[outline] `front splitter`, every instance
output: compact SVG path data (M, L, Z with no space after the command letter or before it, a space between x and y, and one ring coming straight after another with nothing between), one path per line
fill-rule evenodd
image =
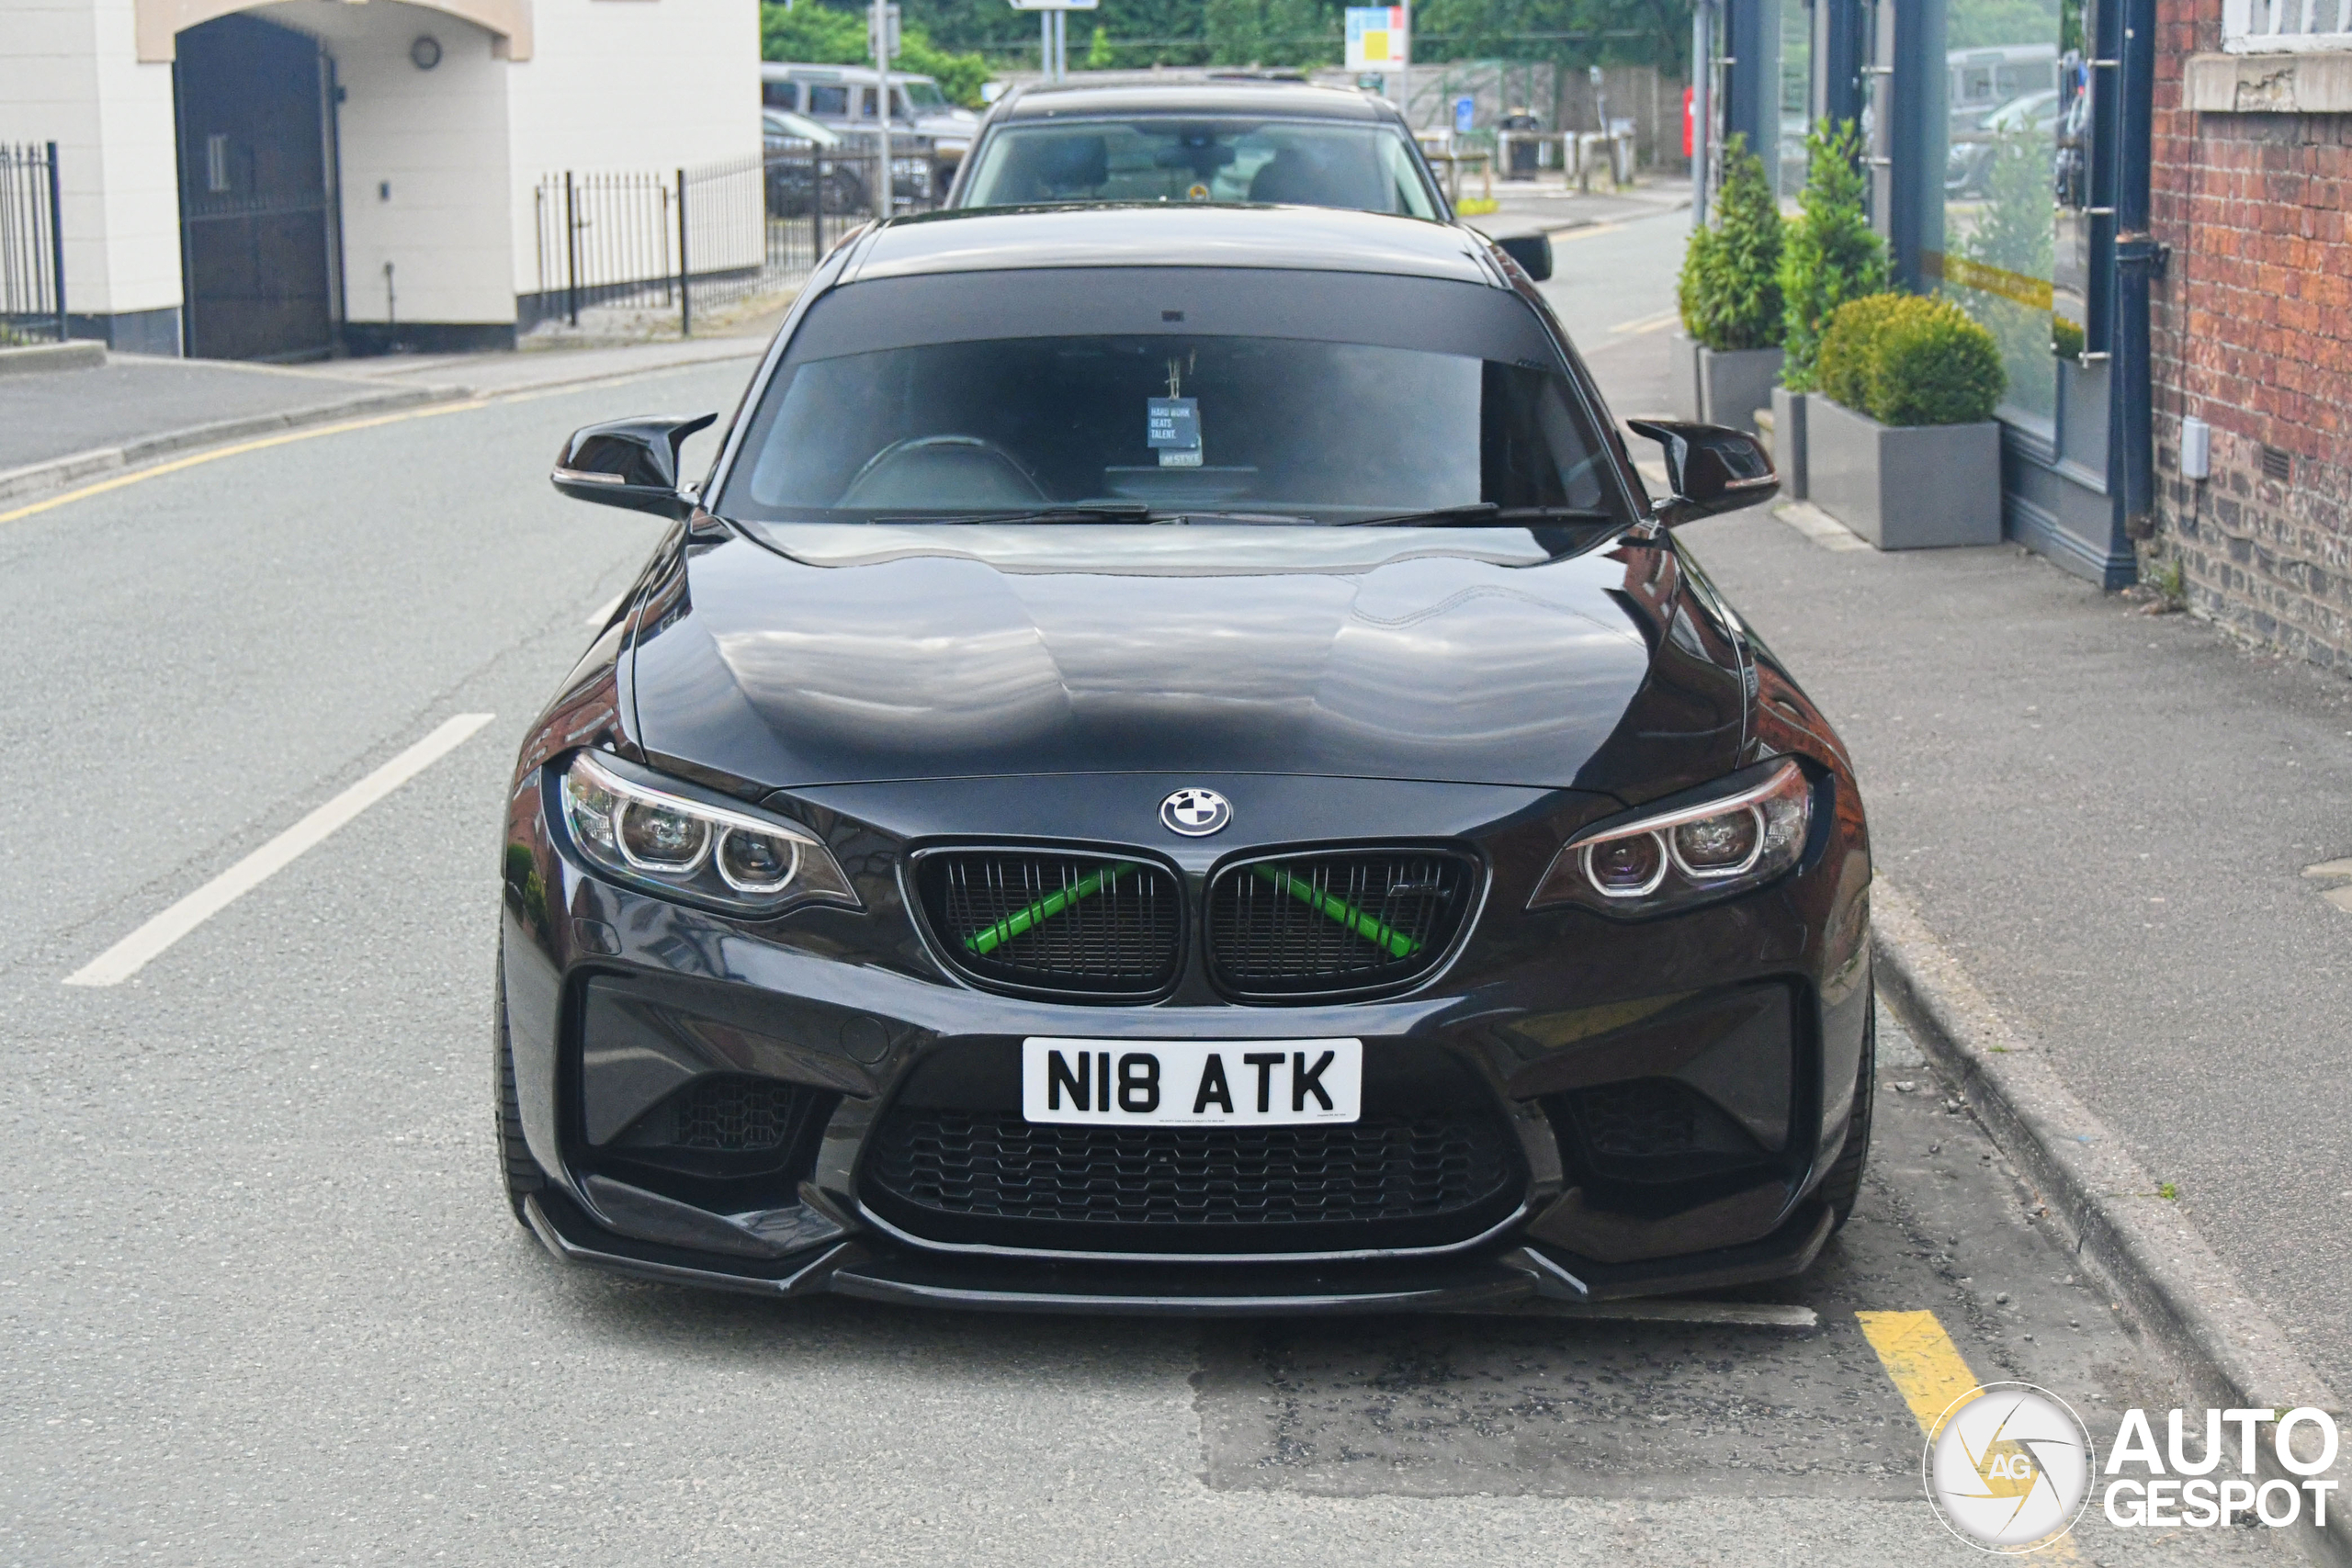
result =
M863 1239L840 1240L773 1263L752 1263L645 1244L605 1230L560 1190L526 1198L526 1218L542 1244L563 1261L680 1285L788 1298L828 1293L912 1305L991 1312L1124 1315L1255 1316L1469 1311L1532 1297L1585 1302L1677 1293L1790 1277L1811 1266L1832 1230L1826 1208L1808 1205L1773 1235L1749 1246L1634 1265L1608 1266L1527 1246L1507 1247L1478 1258L1405 1264L1082 1265L1020 1259L952 1258Z

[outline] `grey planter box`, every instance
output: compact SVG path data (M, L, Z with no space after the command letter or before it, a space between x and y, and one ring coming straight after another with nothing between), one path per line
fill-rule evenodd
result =
M1781 479L1781 494L1792 501L1808 499L1807 435L1807 394L1775 386L1770 393L1773 426L1770 444L1775 465Z
M1703 422L1757 434L1754 413L1771 405L1771 393L1780 375L1784 355L1780 348L1719 352L1701 347L1698 352L1698 378L1702 411L1698 416Z
M1673 418L1696 423L1703 421L1700 372L1701 346L1678 328L1670 334L1669 370L1671 405Z
M1808 499L1881 550L1991 545L2002 540L1999 426L1996 422L1942 426L1891 427L1818 395L1805 398Z

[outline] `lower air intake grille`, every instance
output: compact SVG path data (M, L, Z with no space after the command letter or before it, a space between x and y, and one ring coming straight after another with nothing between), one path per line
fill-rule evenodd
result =
M1478 1110L1441 1110L1422 1118L1368 1119L1355 1124L1235 1129L1121 1128L1027 1123L1019 1114L899 1106L885 1119L867 1168L865 1190L888 1214L926 1237L1075 1249L1149 1252L1274 1252L1430 1245L1468 1239L1509 1209L1515 1167L1498 1119Z
M1183 922L1182 896L1173 874L1155 863L1069 853L956 850L926 855L918 864L915 878L925 916L949 960L977 979L1008 987L1111 998L1153 995L1173 983L1178 967Z
M1769 1160L1765 1150L1723 1110L1688 1084L1671 1078L1644 1078L1589 1088L1544 1100L1556 1129L1572 1134L1562 1149L1571 1168L1581 1167L1601 1179L1649 1183L1671 1183L1750 1167Z
M797 1135L816 1096L794 1085L733 1077L707 1077L673 1098L670 1145L679 1148L722 1153L763 1152L783 1147Z
M1343 852L1250 862L1220 872L1208 891L1206 927L1211 964L1218 982L1231 992L1258 997L1322 995L1375 989L1408 982L1426 973L1442 958L1467 911L1476 880L1475 866L1464 858L1446 852Z

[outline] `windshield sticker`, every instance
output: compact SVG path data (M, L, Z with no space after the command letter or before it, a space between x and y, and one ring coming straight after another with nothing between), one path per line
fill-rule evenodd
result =
M1202 461L1202 440L1196 399L1170 397L1148 399L1147 444L1159 453L1160 466L1198 467Z
M1193 367L1193 355L1169 358L1165 397L1147 400L1147 437L1148 446L1158 452L1160 467L1200 467L1203 463L1203 442L1196 399L1182 397L1183 377Z

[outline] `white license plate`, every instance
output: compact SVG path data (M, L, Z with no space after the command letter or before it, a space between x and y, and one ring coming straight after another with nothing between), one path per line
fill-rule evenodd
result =
M1032 1036L1023 1049L1023 1113L1027 1122L1152 1126L1244 1126L1355 1122L1361 1114L1362 1046L1359 1039L1183 1042L1119 1041Z

